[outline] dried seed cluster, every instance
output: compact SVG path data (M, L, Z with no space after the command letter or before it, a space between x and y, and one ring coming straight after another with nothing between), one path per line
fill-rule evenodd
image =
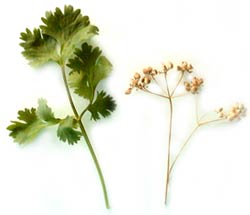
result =
M204 82L202 78L193 77L191 81L192 82L184 82L185 89L189 92L194 93L192 94L198 93L199 90Z
M177 66L177 70L179 71L191 73L193 72L193 66L187 62L186 61L182 61L180 65Z
M166 63L168 64L163 64L163 72L166 73L170 70L174 68L174 64L171 62Z
M231 108L230 111L226 112L223 108L219 108L218 110L215 111L218 113L219 118L229 120L229 121L238 120L245 116L246 114L246 109L244 105L239 103L234 104Z
M141 89L145 89L146 88L148 84L150 84L152 79L154 79L154 76L161 74L165 74L165 76L168 72L169 71L174 68L174 64L171 62L167 62L169 63L163 64L163 68L162 71L160 71L151 67L144 68L142 71L142 75L136 72L131 80L129 87L125 92L125 94L129 94L132 92L133 88ZM182 61L181 64L176 66L177 71L192 73L193 66L185 61Z
M150 74L157 71L154 71L151 67L147 67L149 68L143 70L144 75L140 75L139 73L135 73L132 79L131 78L130 87L126 90L125 94L129 94L131 93L133 88L143 89L144 88L150 83L152 78L152 74Z
M130 82L129 88L125 91L125 94L129 94L132 92L133 88L141 89L145 89L151 82L151 81L154 77L155 76L159 74L164 73L162 72L157 70L152 68L153 67L147 67L142 70L142 74L140 74L136 72ZM165 67L163 68L165 68L164 72L168 71L169 69L173 68L173 64L172 63L168 65L164 65Z

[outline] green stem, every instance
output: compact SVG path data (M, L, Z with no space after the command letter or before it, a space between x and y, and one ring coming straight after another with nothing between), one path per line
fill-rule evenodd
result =
M80 120L79 122L80 128L87 144L89 150L91 154L92 158L94 162L98 173L102 188L105 201L106 207L108 210L110 207L109 200L106 186L103 174L99 163L96 155L93 148L88 136L82 122Z
M92 101L81 113L79 117L80 121L82 119L83 115L87 112L89 107L92 103Z
M66 75L65 66L63 65L61 65L62 74L64 83L66 90L69 101L74 114L77 120L78 122L79 120L79 115L73 101L69 88Z
M93 148L86 131L83 124L81 120L82 114L81 117L80 117L76 108L73 101L69 88L66 75L65 66L64 64L60 64L61 67L63 79L67 94L71 107L76 118L78 122L82 133L93 160L98 173L102 188L105 201L106 207L108 210L110 207L109 200L107 191L104 178L102 172L101 168L96 155Z

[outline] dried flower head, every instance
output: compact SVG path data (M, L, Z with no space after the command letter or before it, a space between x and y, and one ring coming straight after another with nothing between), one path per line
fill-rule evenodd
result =
M228 120L229 121L240 119L244 116L246 112L246 108L241 104L236 104L231 107L227 113L224 109L220 108L217 110L218 116L211 119L205 114L200 116L198 112L198 107L196 107L196 125L182 145L179 150L175 155L171 149L172 140L173 116L175 104L173 102L174 99L187 95L187 92L183 92L185 90L193 94L199 93L200 90L204 82L202 78L195 77L191 74L193 70L193 66L185 61L180 63L182 64L176 66L172 63L163 64L163 68L161 70L153 69L152 67L148 67L143 69L141 74L135 73L129 87L125 93L130 94L134 88L138 89L145 92L168 100L169 104L169 120L168 143L167 165L166 167L167 175L166 179L165 196L165 203L167 203L168 191L169 183L172 170L175 164L183 150L193 135L198 129L199 127L214 123L220 121ZM184 84L185 89L182 88L182 93L177 88L183 84ZM157 88L147 86L152 82ZM176 73L176 75L171 76L172 71ZM198 102L195 104L198 106Z
M186 61L182 61L180 65L177 66L177 70L180 71L185 72L192 73L193 69L193 66L187 62Z
M177 88L179 84L184 82L185 88L188 91L194 94L198 92L200 88L203 83L203 79L201 78L194 77L191 81L192 82L185 82L184 79L184 75L183 77L184 72L191 73L193 69L193 66L185 61L182 61L180 65L175 66L172 62L164 63L163 66L162 70L158 70L153 68L150 66L143 69L141 73L135 73L132 79L131 80L129 87L125 92L125 94L131 94L131 93L134 88L153 93L148 90L149 89L145 90L152 81L153 80L156 85L159 85L160 90L161 90L165 97L170 97L169 96L174 94L176 89ZM170 70L174 69L172 68L176 68L175 72L181 72L183 73L180 78L181 79L176 82L176 87L169 91L170 94L168 95L165 93L170 89L165 89L166 85L164 86L160 86L159 84L164 82L164 78L166 82L167 80L167 76ZM157 82L159 81L154 77L157 76L161 76L159 75L164 74L162 81Z
M166 73L170 70L173 69L174 66L172 62L168 62L167 64L163 64L163 72Z
M154 70L150 67L147 68L143 70L144 75L138 74L140 73L135 73L133 77L130 82L130 83L129 87L130 86L125 92L126 95L131 94L131 93L133 89L133 88L140 89L144 89L148 86L147 85L151 83L152 76L151 74L153 71Z
M224 109L223 108L219 108L218 110L215 111L218 113L219 118L224 119L231 121L235 120L239 120L246 115L246 112L247 110L243 104L237 103L233 105L228 112L224 111Z
M199 90L204 82L202 78L193 77L191 81L192 82L184 82L185 89L189 92L193 93L194 94L199 92Z

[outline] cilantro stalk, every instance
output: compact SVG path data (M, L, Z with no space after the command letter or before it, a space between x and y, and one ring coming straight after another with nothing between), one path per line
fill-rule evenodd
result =
M61 69L64 83L67 94L71 107L81 131L91 155L98 173L99 178L101 183L102 188L105 201L106 208L109 209L110 207L110 205L107 190L106 185L101 168L98 160L92 145L85 128L83 124L81 119L82 119L84 113L86 112L87 108L83 111L81 115L79 115L72 98L68 84L64 62L61 66Z
M58 125L57 134L58 138L62 141L67 142L71 145L78 143L83 136L90 152L99 176L104 196L106 207L110 207L106 186L100 165L82 121L84 115L87 111L92 115L90 119L96 121L102 118L108 117L116 109L116 104L112 97L102 90L98 92L97 88L100 82L109 76L112 69L112 65L106 57L102 55L102 51L98 47L94 47L88 44L92 37L98 34L98 28L90 23L89 16L83 16L80 9L75 10L71 5L64 7L64 11L58 8L54 12L48 11L42 19L43 24L32 31L28 29L21 33L21 37L22 43L19 43L23 49L22 53L32 66L39 66L51 61L60 66L63 79L67 94L74 116L67 116L61 119L55 117L46 100L40 99L38 103L38 108L25 109L18 112L18 121L12 121L11 125L7 127L15 142L22 144L30 141L36 137L40 131L49 126ZM73 100L73 93L90 103L87 106L78 112L77 108Z

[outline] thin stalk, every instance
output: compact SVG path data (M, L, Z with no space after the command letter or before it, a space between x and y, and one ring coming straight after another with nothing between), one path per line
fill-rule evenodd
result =
M195 110L196 120L197 124L199 124L199 117L198 104L198 95L196 95L195 98L195 108L196 112Z
M67 94L71 107L76 119L77 119L79 125L83 136L86 142L87 146L89 150L93 160L98 173L99 178L101 183L102 188L105 201L106 208L109 209L110 207L109 200L106 187L105 182L100 165L91 143L84 126L81 120L82 114L79 116L78 112L74 104L69 88L67 80L65 68L64 64L60 64L61 68L63 79Z
M170 169L170 163L171 147L172 131L172 127L173 111L173 105L172 100L171 98L167 99L169 100L170 112L169 128L168 145L168 149L167 166L167 173L165 192L165 204L167 203L168 189L169 182L169 178L170 174L169 175Z
M177 154L172 163L170 168L169 175L170 175L173 168L180 155L191 138L200 126L201 125L197 125L191 132L190 134L185 141Z
M191 132L187 138L184 142L174 159L172 163L170 168L169 175L170 175L173 168L176 162L180 156L186 146L191 138L198 129L199 128L202 126L215 122L221 121L225 120L220 118L218 119L211 120L200 122L200 120L198 121L196 126Z
M73 101L69 88L66 75L65 66L63 65L61 65L61 69L64 83L66 90L69 101L73 112L77 120L79 120L79 115Z
M153 79L154 81L158 86L160 88L163 94L164 93L165 94L166 93L162 86L161 85L156 79L154 76L150 76L152 77L152 81Z
M224 121L226 119L220 118L217 119L204 121L203 122L199 122L198 125L201 126L206 125L211 123L220 121Z
M87 106L81 113L79 117L80 121L82 119L83 115L87 112L89 107L90 107L91 104L92 106L92 100Z
M177 88L182 80L184 76L184 72L182 70L181 75L176 85L171 93L171 98L173 96Z
M165 204L167 203L168 191L169 183L169 179L170 173L169 175L170 168L170 164L171 148L172 131L172 127L173 111L173 106L172 99L170 94L169 85L168 87L167 77L165 76L166 81L167 91L169 98L168 98L170 110L169 128L168 139L168 150L167 155L168 153L167 160L167 172L165 192Z
M184 97L182 96L187 96L189 94L187 93L183 93L181 94L172 96L173 100L175 98Z
M155 93L145 88L143 88L142 91L155 95L160 97L169 99L169 97L161 94Z

